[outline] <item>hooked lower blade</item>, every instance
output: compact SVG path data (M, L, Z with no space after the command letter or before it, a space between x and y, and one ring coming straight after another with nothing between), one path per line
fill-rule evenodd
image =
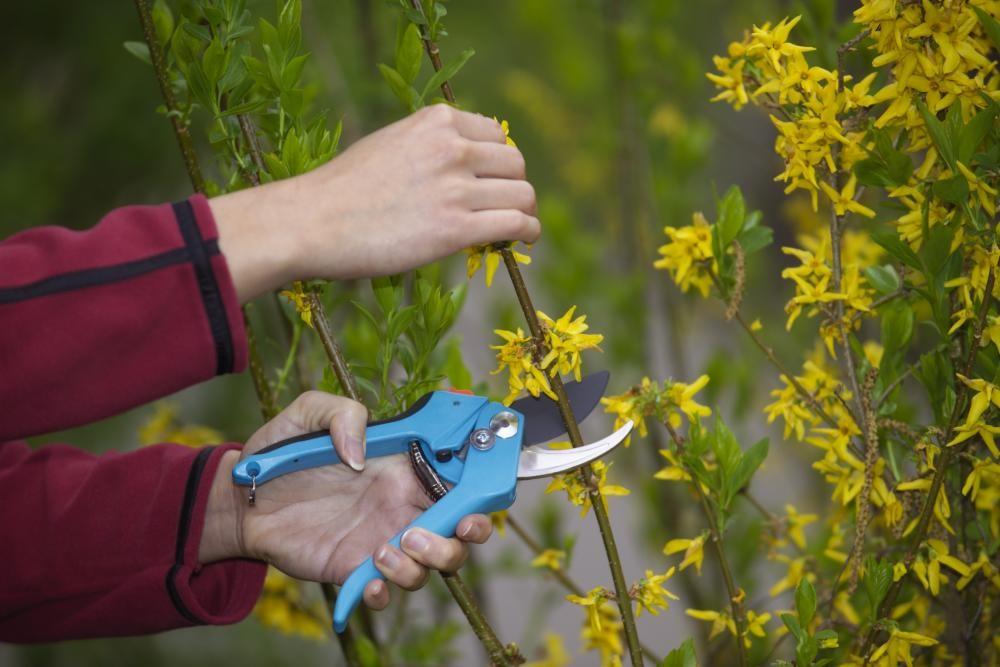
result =
M633 422L629 421L614 433L595 443L571 449L561 449L557 450L541 447L531 447L523 449L520 457L517 475L519 479L529 479L559 474L586 464L602 456L624 441L633 428Z
M527 396L514 401L510 407L524 415L524 424L523 447L539 444L553 439L565 433L566 428L556 402L543 395L537 397ZM609 371L602 371L585 376L581 381L572 381L564 384L567 396L574 415L578 422L582 422L601 401L609 380Z

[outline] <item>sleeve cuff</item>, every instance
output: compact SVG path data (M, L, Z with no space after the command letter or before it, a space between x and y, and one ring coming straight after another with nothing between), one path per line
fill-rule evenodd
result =
M229 444L202 450L193 462L188 476L178 529L176 561L167 573L166 582L168 593L178 613L189 623L217 625L235 623L246 617L253 608L260 595L266 572L266 564L248 559L235 559L204 565L198 563L198 550L203 530L210 487L223 453L233 449L239 449L239 445Z
M218 243L218 231L207 200L203 195L197 194L187 200L173 204L173 209L185 243L190 253L216 352L216 375L241 371L247 366L247 337L242 313L225 257L221 254Z

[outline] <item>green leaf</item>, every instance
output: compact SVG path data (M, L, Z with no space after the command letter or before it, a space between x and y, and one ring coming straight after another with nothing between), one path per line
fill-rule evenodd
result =
M466 63L476 52L472 49L465 49L457 58L446 64L428 80L419 96L418 101L423 102L432 91L440 87L442 83L451 80L462 68Z
M769 442L767 438L763 438L748 449L742 456L733 473L731 482L732 494L726 498L726 507L730 504L733 498L748 484L755 473L767 456L769 449Z
M458 389L472 389L472 377L462 357L461 347L458 339L453 337L448 342L445 348L445 359L441 369L446 375L451 387Z
M746 257L770 245L773 241L773 233L772 229L766 226L761 225L751 227L745 226L742 232L738 235L737 239Z
M853 170L860 184L868 186L879 187L891 187L894 183L889 174L887 166L879 159L870 157L859 161L854 165Z
M982 9L975 6L971 7L976 14L980 23L989 37L995 49L1000 50L1000 23Z
M423 48L418 27L412 23L408 23L397 46L395 57L396 69L404 81L410 85L414 82L419 72L423 59Z
M799 639L796 648L796 665L811 666L815 657L818 652L818 642L813 638L807 634L803 634Z
M862 582L862 586L869 605L870 620L876 620L878 608L892 584L893 570L891 563L884 559L876 560L874 556L870 555L866 558Z
M898 235L894 229L887 227L877 227L871 230L871 236L872 240L885 249L887 252L898 260L911 267L921 271L923 270L923 266L918 256L913 251Z
M688 638L677 648L671 651L660 663L660 667L698 667L696 655L692 639Z
M803 630L796 616L788 612L780 614L780 617L785 626L788 628L792 635L798 639L803 635Z
M807 627L812 620L815 613L816 605L816 594L812 585L806 577L802 577L795 591L795 603L799 621L802 627Z
M964 164L968 165L976 150L989 133L993 129L996 116L996 106L990 106L980 111L968 122L959 135L958 150L958 160Z
M884 360L893 360L904 353L912 335L915 318L913 310L906 302L898 300L887 308L881 318L881 340L884 350Z
M281 80L281 85L283 89L291 89L295 87L301 77L303 69L308 58L308 55L304 54L292 58L285 67L282 73Z
M150 52L148 46L145 42L133 41L127 41L122 44L127 51L138 59L147 64L151 64Z
M175 25L173 15L167 3L163 0L155 0L151 9L151 15L155 33L161 46L165 48L168 44L173 34Z
M742 228L746 214L744 198L739 187L731 186L721 200L717 201L717 219L716 224L720 232L720 238L723 249L728 248L729 244L736 238Z
M883 266L874 265L865 269L864 273L870 285L881 295L887 295L895 292L901 287L901 279L893 266L888 264Z
M390 87L395 95L410 112L416 109L417 94L414 88L407 83L395 69L379 62L378 67L384 79Z
M933 184L932 189L933 194L939 199L952 204L961 205L968 201L969 193L969 187L965 177L960 174L951 178L937 181Z
M924 120L926 126L934 144L942 157L953 171L955 170L955 163L956 157L951 137L945 127L932 112L931 113L923 102L918 100L916 104Z

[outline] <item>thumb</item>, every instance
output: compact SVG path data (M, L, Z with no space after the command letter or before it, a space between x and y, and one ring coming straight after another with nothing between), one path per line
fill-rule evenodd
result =
M290 408L297 409L299 422L306 432L325 428L329 430L336 451L340 459L356 471L363 471L365 463L367 410L362 404L347 398L317 391L309 391L297 398Z

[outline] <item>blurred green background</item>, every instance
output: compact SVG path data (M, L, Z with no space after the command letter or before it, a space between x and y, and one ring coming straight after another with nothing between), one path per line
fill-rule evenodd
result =
M544 235L526 275L539 307L555 317L576 303L595 331L605 334L604 354L588 356L585 367L613 369L612 390L619 391L644 376L691 381L706 370L713 376L706 396L736 427L745 443L767 432L758 411L776 381L721 318L721 305L682 297L664 276L651 268L665 225L687 224L696 209L714 218L713 195L736 183L777 233L764 265L783 262L777 248L793 234L780 188L770 180L778 172L771 125L764 116L709 104L711 58L752 24L805 11L801 41L828 28L835 9L831 1L796 5L765 0L604 0L451 0L445 21L449 34L440 45L446 60L469 46L478 52L453 83L462 106L509 120L539 196ZM115 206L176 200L191 193L170 127L155 110L161 99L151 69L124 51L122 42L142 38L132 3L61 3L44 1L8 3L0 33L0 89L8 91L0 108L0 239L39 224L87 229ZM344 122L343 146L400 116L399 106L377 73L376 62L391 62L397 14L378 0L304 1L303 25L306 48L312 55L304 79L317 83L316 105ZM86 641L31 647L0 646L2 665L339 664L335 643L319 643L275 634L251 619L233 628L202 628L143 638ZM546 627L561 632L575 651L581 611L561 602L563 593L527 566L528 554L509 537L495 540L479 552L478 569L492 573L484 587L489 612L504 639L518 641L530 657ZM621 456L615 474L634 494L611 503L630 578L648 567L663 570L663 530L698 524L680 513L670 526L657 518L687 500L648 479L659 464L653 447L644 443ZM247 437L260 422L248 376L219 378L170 398L184 420L213 426L234 440ZM457 328L473 378L491 380L493 328L519 324L518 309L503 276L487 291L476 276ZM572 574L588 587L604 584L608 576L594 526L536 485L520 492L519 514L531 517L542 532L555 521L563 532L580 533ZM136 430L153 412L148 406L95 425L34 439L34 444L66 440L95 451L136 447ZM640 632L661 653L695 630L678 605L665 615L641 618ZM783 301L751 267L748 312L778 322ZM424 625L455 614L439 592L420 593L409 609ZM799 458L773 433L775 444L765 477L780 478L782 457ZM482 657L464 629L453 664L480 664ZM775 329L770 340L795 360L796 338ZM446 263L451 284L465 280L461 260ZM272 2L249 2L253 13L273 18ZM593 436L609 425L596 418L586 426ZM392 634L387 613L381 632ZM810 508L806 487L800 509ZM753 567L752 548L742 566ZM334 319L356 317L346 309ZM204 143L201 161L211 164Z

